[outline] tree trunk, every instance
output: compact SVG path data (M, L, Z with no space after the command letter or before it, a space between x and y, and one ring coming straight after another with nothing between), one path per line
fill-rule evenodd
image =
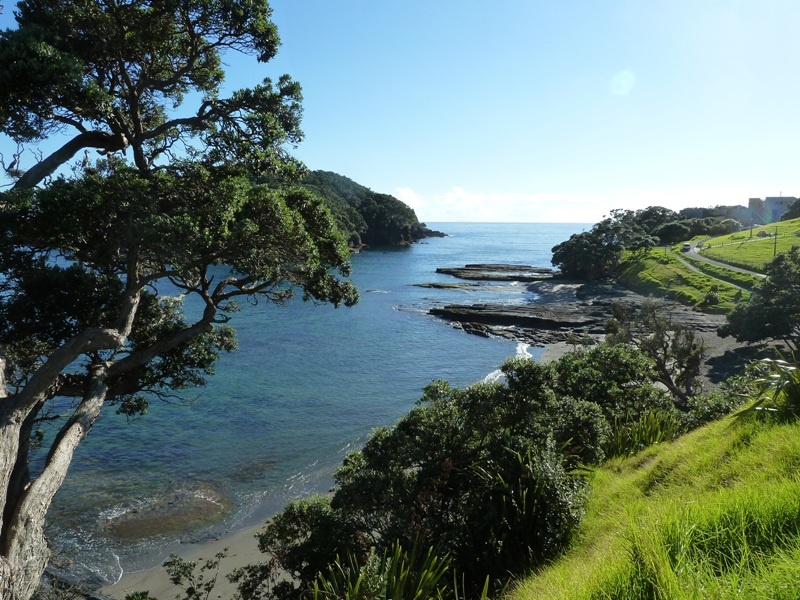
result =
M35 592L46 567L50 554L44 531L46 514L55 495L65 478L75 449L88 433L99 414L105 400L107 391L106 380L107 364L94 366L88 390L81 403L67 423L58 433L46 462L43 472L30 484L18 491L20 495L12 498L9 494L5 499L6 506L10 502L12 507L0 533L0 574L3 578L0 584L0 600L28 600ZM12 449L0 447L0 451L5 452ZM3 445L8 444L3 434Z

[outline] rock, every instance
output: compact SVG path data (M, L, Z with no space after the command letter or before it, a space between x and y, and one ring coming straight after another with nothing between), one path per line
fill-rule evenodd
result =
M462 267L443 267L435 269L437 273L447 274L462 279L496 281L520 281L529 282L550 279L557 276L560 272L547 268L542 268L523 265L493 264L469 264Z
M556 309L537 305L515 306L508 306L497 304L477 304L473 305L452 305L430 309L430 314L461 323L480 323L488 325L513 326L524 328L557 329L566 328L582 328L597 324L597 316L575 309Z
M463 279L496 281L501 280L534 281L527 289L537 294L538 301L525 305L482 304L468 305L449 305L430 309L429 313L450 321L466 332L479 335L509 338L536 344L550 344L573 340L577 336L602 337L607 321L612 315L612 303L618 301L632 308L638 307L646 298L617 285L605 283L581 284L562 278L559 272L549 269L520 265L494 264L470 264L459 268L438 268L437 272L450 274ZM721 316L701 313L673 302L663 301L665 308L675 323L711 336L725 319ZM461 284L439 284L454 287Z

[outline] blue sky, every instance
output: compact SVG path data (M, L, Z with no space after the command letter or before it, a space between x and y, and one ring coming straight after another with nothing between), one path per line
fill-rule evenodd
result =
M796 47L796 28L800 21L800 2L775 0L500 0L493 2L466 0L273 0L274 17L284 42L278 57L266 66L235 55L226 56L231 89L256 83L263 77L289 73L303 85L305 139L295 153L311 168L335 171L379 192L394 194L412 206L423 221L494 221L595 222L614 208L642 208L656 204L675 208L746 203L749 196L800 195L797 142L800 138L800 52ZM0 24L9 26L9 2Z

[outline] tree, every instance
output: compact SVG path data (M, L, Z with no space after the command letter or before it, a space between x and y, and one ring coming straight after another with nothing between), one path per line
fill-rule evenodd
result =
M656 206L651 206L644 209L635 211L634 219L638 225L644 229L649 235L655 235L655 231L666 224L678 220L680 216L676 212L664 207Z
M739 304L727 315L727 323L718 328L719 334L723 336L732 335L737 341L751 343L771 339L781 340L794 352L800 349L800 247L794 245L789 252L777 255L765 268L766 278L760 285L748 302Z
M793 202L788 208L786 212L781 216L780 221L786 221L791 219L800 218L800 199Z
M671 221L656 228L653 233L658 237L663 244L671 244L690 239L690 227L683 222L677 221Z
M617 209L611 211L611 216L594 225L590 231L572 235L569 239L553 247L552 264L559 267L565 275L586 280L600 280L613 277L622 261L626 250L637 254L649 252L656 244L658 240L642 228L636 221L636 215L633 211Z
M371 546L381 553L398 541L406 550L433 548L449 555L454 575L472 591L481 589L488 575L497 582L541 564L563 550L579 523L585 483L573 468L580 464L600 463L609 428L598 405L554 394L555 372L551 366L514 358L503 365L505 383L479 383L459 390L440 380L427 386L419 403L393 427L376 429L363 448L349 454L334 476L337 485L331 497L306 499L290 503L259 536L260 549L271 557L266 565L254 566L238 580L252 590L268 581L276 566L294 576L294 582L274 588L280 598L298 598L338 557L366 557Z
M564 355L554 366L558 375L558 392L576 398L592 402L600 406L606 418L611 424L637 420L649 412L669 410L673 407L662 391L651 385L657 374L653 361L637 348L627 344L601 344L585 352L575 352Z
M649 299L644 301L637 312L630 311L620 302L613 302L613 316L608 322L606 328L606 342L610 345L628 344L634 346L652 361L653 367L651 378L665 386L672 396L675 407L683 411L689 410L691 397L698 391L698 378L705 351L702 340L698 340L695 332L674 321L661 303Z
M105 406L129 415L146 411L148 399L204 383L219 353L235 347L234 331L227 326L240 300L284 303L299 291L304 299L349 305L358 299L354 287L337 276L349 274L348 249L319 196L289 185L277 190L251 184L253 176L289 175L301 169L285 147L300 140L300 87L284 75L275 88L269 81L220 99L222 52L247 51L264 63L274 56L279 39L266 2L234 2L227 0L121 0L111 3L98 0L28 0L18 4L18 29L0 33L0 131L20 143L33 144L57 133L72 135L59 149L40 160L0 196L0 584L0 598L27 599L32 595L48 559L43 519L66 474L74 451ZM58 425L41 472L31 473L27 457L44 421ZM189 116L175 116L174 110L188 97L199 98L199 109ZM68 177L61 168L81 149L87 157ZM88 149L97 149L103 158L94 164L88 160ZM183 298L196 300L195 310L183 312ZM168 297L158 290L177 289L181 296Z

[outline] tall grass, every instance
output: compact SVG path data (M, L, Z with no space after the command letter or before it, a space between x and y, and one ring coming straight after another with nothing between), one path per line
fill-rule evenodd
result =
M774 417L775 413L752 411L735 418L727 417L666 443L655 445L629 458L612 460L592 474L590 497L576 543L564 557L519 583L510 596L512 600L537 600L541 598L579 599L738 598L800 598L800 422Z
M787 597L800 597L800 587L796 578L798 571L792 560L800 553L800 482L788 481L768 488L734 490L706 502L687 505L677 501L661 508L647 520L657 525L646 528L633 525L626 535L628 563L626 567L587 593L585 597L630 599L653 598L702 598L711 597L734 598L751 597L755 598L774 597L767 593L770 589L794 590Z
M395 542L390 553L377 554L373 549L363 566L353 555L345 562L338 560L329 568L327 575L320 573L307 595L313 600L392 600L422 600L445 597L447 586L443 579L449 568L450 561L448 556L439 557L431 547L423 557L419 556L416 547L409 553L399 544Z

